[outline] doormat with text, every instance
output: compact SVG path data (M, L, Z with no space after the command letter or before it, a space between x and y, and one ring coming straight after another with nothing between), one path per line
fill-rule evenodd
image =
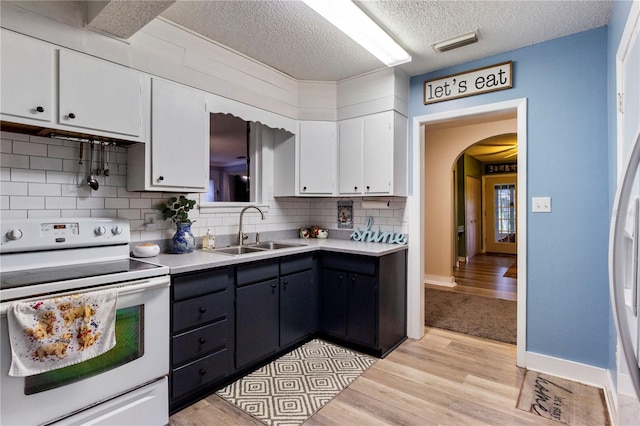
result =
M336 396L377 361L377 359L318 339L313 340L216 392L219 396L267 425L300 425Z
M588 425L586 424L609 426L611 425L603 390L572 381L533 371L526 370L516 406L517 408L545 418L569 425Z

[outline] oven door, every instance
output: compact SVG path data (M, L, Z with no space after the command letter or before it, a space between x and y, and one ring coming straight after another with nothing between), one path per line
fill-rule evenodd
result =
M118 291L116 319L116 346L108 352L84 362L33 376L23 377L8 377L11 360L11 351L9 342L6 313L9 303L2 304L0 314L0 368L1 386L0 425L31 425L49 423L92 408L89 412L101 410L98 404L108 405L120 396L159 380L168 375L169 367L169 276L164 276L103 287L100 288L116 287ZM132 419L131 424L149 424L143 419ZM163 415L168 421L168 409ZM150 417L159 414L149 412ZM166 388L166 379L161 381ZM165 408L168 402L161 401Z

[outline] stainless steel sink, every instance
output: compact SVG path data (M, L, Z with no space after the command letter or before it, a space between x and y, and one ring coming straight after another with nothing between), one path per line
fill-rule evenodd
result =
M304 244L287 243L273 242L267 241L269 242L263 242L251 244L247 247L264 249L267 250L271 250L287 248L300 247Z
M232 255L238 255L252 253L263 252L267 250L262 248L257 247L241 246L229 246L231 247L220 248L212 250L215 253L225 254Z
M239 255L253 253L263 252L273 250L288 248L299 247L304 246L304 244L286 243L275 242L267 241L268 242L255 243L250 245L236 246L232 246L221 248L214 249L212 252L221 254L234 255Z

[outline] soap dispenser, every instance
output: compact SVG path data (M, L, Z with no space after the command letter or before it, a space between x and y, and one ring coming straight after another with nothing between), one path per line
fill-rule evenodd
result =
M206 233L203 237L202 245L202 249L205 251L209 251L215 249L215 236L209 228Z

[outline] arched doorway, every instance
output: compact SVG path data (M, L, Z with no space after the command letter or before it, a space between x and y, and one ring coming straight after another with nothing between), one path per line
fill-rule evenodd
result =
M497 135L481 140L466 148L460 155L452 167L454 179L453 191L455 224L451 232L454 236L456 257L453 268L455 286L451 290L457 292L513 301L517 301L517 217L517 132ZM479 326L491 329L491 324L484 324Z

